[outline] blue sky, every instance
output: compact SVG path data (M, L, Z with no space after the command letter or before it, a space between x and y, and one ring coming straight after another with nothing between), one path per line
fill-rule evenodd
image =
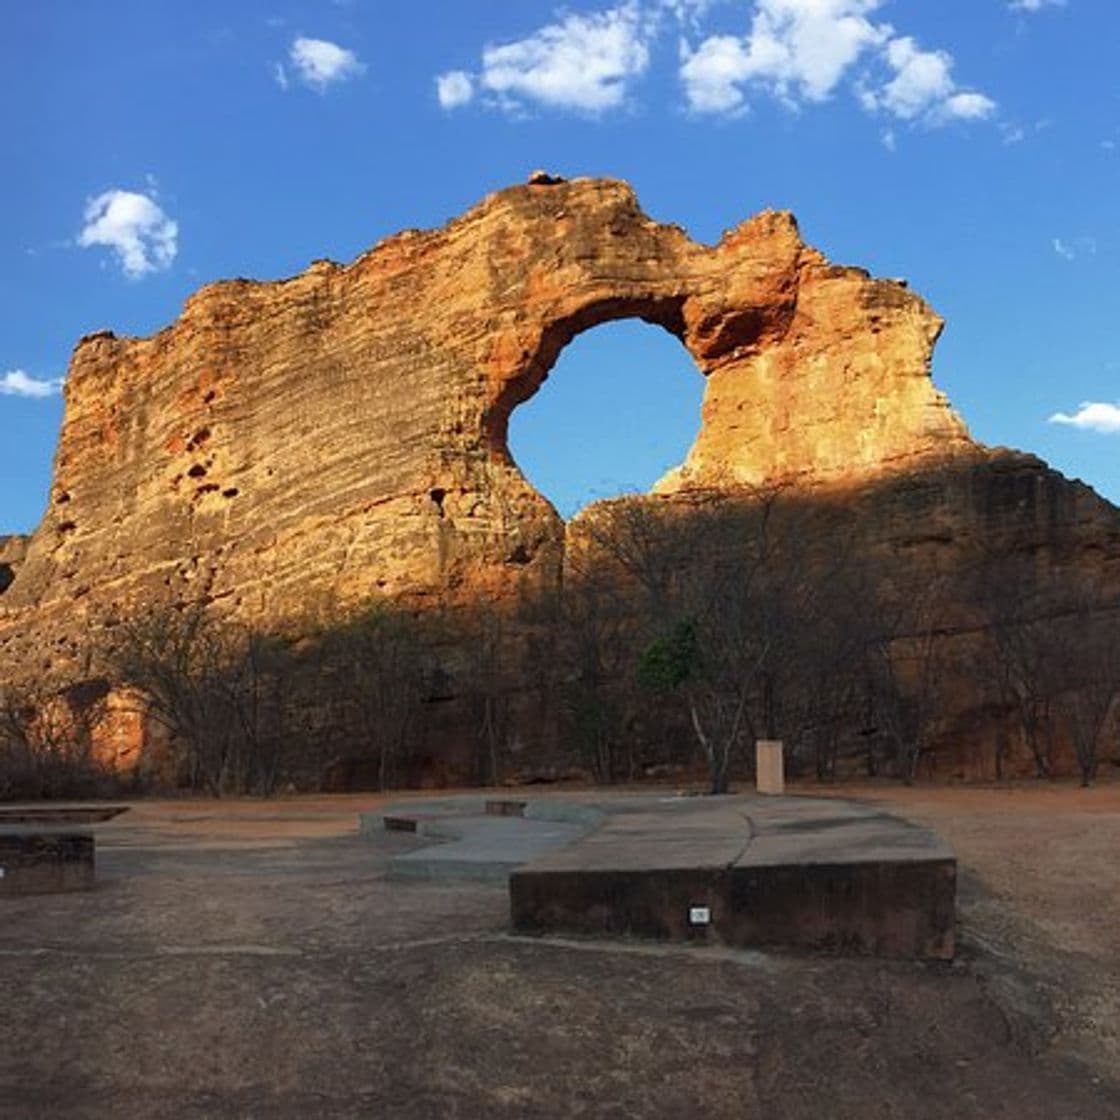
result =
M95 328L146 335L172 320L193 288L224 276L290 276L319 256L347 261L398 228L435 226L539 166L569 176L593 174L629 178L652 217L679 223L704 242L763 207L792 208L806 238L836 260L907 279L949 322L935 358L935 378L982 441L1030 450L1120 501L1120 5L1109 0L572 0L567 4L486 0L192 0L40 0L6 6L0 65L5 173L0 178L0 532L30 530L42 512L62 410L58 387L76 339ZM593 330L568 347L543 390L513 416L512 447L530 478L566 512L611 490L646 486L683 456L697 425L700 383L677 342L649 326L627 324Z

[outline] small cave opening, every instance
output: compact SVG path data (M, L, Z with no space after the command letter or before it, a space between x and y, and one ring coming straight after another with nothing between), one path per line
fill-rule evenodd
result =
M15 572L12 566L6 563L0 563L0 595L7 591L14 581L15 577Z
M705 379L683 344L669 330L640 320L622 319L595 326L580 334L564 347L539 390L511 411L508 432L508 450L525 477L566 520L592 502L629 493L647 493L661 477L684 461L699 431Z

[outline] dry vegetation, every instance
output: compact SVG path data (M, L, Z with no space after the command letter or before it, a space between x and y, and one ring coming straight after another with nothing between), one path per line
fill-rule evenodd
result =
M110 687L130 690L148 728L149 748L129 777L142 788L183 788L215 795L552 778L566 773L607 784L704 767L713 792L750 773L755 739L782 738L791 773L829 781L859 773L916 781L962 733L961 711L984 730L978 768L1001 777L1029 765L1041 778L1075 770L1088 786L1102 762L1120 757L1116 721L1120 683L1119 607L1100 582L1073 568L1007 553L977 554L973 563L950 574L912 571L849 537L843 507L814 506L772 490L742 502L696 500L689 508L646 500L605 502L572 526L565 577L556 587L527 586L517 602L495 606L368 604L359 610L322 612L285 636L255 631L198 606L165 605L129 618L106 619L90 633L84 680L28 689L5 686L0 734L0 796L76 795L95 786L97 709ZM68 711L72 740L61 750Z

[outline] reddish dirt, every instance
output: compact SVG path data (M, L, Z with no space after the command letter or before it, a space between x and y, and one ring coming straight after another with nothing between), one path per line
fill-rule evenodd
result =
M97 828L100 883L92 893L8 899L0 908L0 1116L17 1120L128 1117L528 1117L711 1117L804 1120L992 1120L1111 1120L1120 1114L1120 1086L1114 1082L1116 876L1108 859L1120 836L1119 791L1057 789L916 789L845 787L843 794L871 798L940 830L961 856L962 957L952 966L738 952L636 943L522 939L508 935L506 893L493 887L395 882L385 877L388 857L417 843L407 835L356 836L356 815L373 797L304 798L272 802L151 802Z
M1090 1061L1100 1070L1115 1069L1120 1057L1120 783L1109 782L1085 790L1070 782L1024 782L1005 785L916 787L846 784L827 792L884 803L897 813L933 828L955 849L960 866L959 910L964 951L1003 986L1013 982L1000 968L1024 970L1022 998L1050 1003L1052 1047ZM819 787L804 787L803 792L820 793Z

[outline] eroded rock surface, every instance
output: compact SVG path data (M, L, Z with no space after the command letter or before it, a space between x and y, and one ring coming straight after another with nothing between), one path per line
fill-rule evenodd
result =
M65 417L47 514L16 563L0 605L0 661L37 671L72 663L91 621L133 610L140 601L205 601L251 621L282 625L318 602L355 603L373 594L500 596L524 579L552 579L562 563L565 526L548 502L527 483L507 452L509 412L538 389L563 346L579 332L609 320L638 316L678 336L707 378L701 430L686 460L655 488L664 496L776 484L862 495L898 479L928 479L882 513L882 535L904 547L927 548L975 525L1019 537L1014 547L1050 547L1056 534L1100 551L1116 546L1116 510L1032 460L978 446L930 379L930 356L942 323L906 285L834 265L803 243L791 214L765 211L709 247L695 243L679 228L649 220L624 182L539 182L498 192L443 229L393 236L345 267L318 261L300 276L273 284L236 280L207 285L190 298L177 322L146 340L97 333L80 340L67 377Z
M16 572L25 557L29 538L19 535L0 536L0 594L6 591L11 585L14 580Z

